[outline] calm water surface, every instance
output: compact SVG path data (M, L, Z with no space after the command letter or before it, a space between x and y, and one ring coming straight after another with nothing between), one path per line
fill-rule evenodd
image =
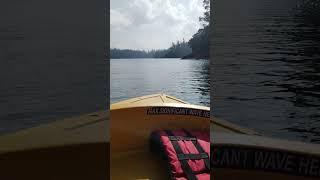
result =
M116 102L130 98L157 93L164 93L194 104L209 106L210 104L210 87L209 64L209 60L192 60L170 59L111 59L110 67L111 81L110 87L111 93L111 103Z
M0 121L0 134L30 127L71 116L107 109L106 87L109 83L106 72L107 61L104 60L104 29L105 23L103 2L81 2L73 0L67 2L63 1L35 0L26 2L14 1L1 1L0 6Z
M212 104L216 116L256 130L267 135L309 142L320 143L320 137L320 30L319 25L314 16L310 16L307 9L301 8L301 1L297 0L227 0L215 2L215 21L213 41L212 63L214 67L212 73L214 88Z

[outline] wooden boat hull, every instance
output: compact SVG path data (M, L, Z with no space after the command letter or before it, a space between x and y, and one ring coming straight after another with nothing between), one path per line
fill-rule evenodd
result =
M55 179L66 180L75 179L79 180L96 179L109 179L109 137L107 129L109 125L107 112L97 112L56 121L51 123L5 135L0 137L0 179L10 179L14 180L27 179L39 180L48 179Z
M108 122L108 112L101 112L70 118L6 135L0 137L0 179L110 179L116 179L168 179L167 167L160 158L149 152L149 136L152 131L158 129L200 129L211 132L211 147L212 175L213 179L244 180L257 179L261 180L280 179L304 180L311 179L319 179L320 173L320 146L312 144L282 140L264 137L258 133L220 119L210 118L210 109L207 107L192 105L173 97L160 94L131 99L113 104L110 111L111 123ZM110 126L110 141L108 130ZM250 156L254 158L245 158Z
M261 136L259 133L243 128L237 126L219 119L211 121L211 158L212 156L211 162L213 166L213 175L215 179L242 180L252 180L256 179L263 180L277 179L288 180L299 180L320 179L320 146L315 144L311 144L271 138Z
M211 163L213 166L211 175L215 179L242 180L261 179L259 180L282 179L304 180L313 179L318 179L318 171L320 174L320 146L316 145L299 142L295 142L264 137L258 133L223 120L214 118L210 118L210 108L191 105L180 100L175 101L174 97L166 97L166 95L152 95L132 99L115 104L111 108L110 114L112 119L111 130L111 179L168 179L166 165L162 164L160 159L149 152L148 143L148 139L151 132L156 129L199 129L208 130L210 126L211 142ZM303 166L304 159L308 165ZM170 103L165 100L170 98ZM123 169L126 169L126 173L123 173ZM185 112L194 112L189 114Z
M152 107L134 107L121 109L111 110L110 116L112 120L111 127L111 137L110 141L112 145L111 146L111 152L121 152L131 150L135 150L148 147L149 137L152 131L159 129L183 129L181 128L190 129L205 129L209 131L209 117L202 117L198 116L186 115L178 114L182 111L193 111L196 113L209 113L209 110L187 108L187 107L175 106L177 107L169 106L156 106ZM177 114L154 114L150 111L157 111L155 110L164 111L174 111L179 113Z
M185 128L186 129L200 129L209 132L210 120L210 110L206 107L191 105L175 98L165 95L158 94L156 95L146 96L132 99L128 101L120 102L111 106L110 116L112 120L110 128L111 136L111 179L147 179L158 180L168 179L168 173L167 166L161 158L156 156L149 151L149 138L152 131L159 129L165 129L172 130Z

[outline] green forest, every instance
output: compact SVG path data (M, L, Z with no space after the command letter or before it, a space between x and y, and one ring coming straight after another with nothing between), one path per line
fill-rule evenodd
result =
M114 59L125 58L175 58L198 59L208 59L209 55L209 32L210 10L210 0L203 0L203 7L205 11L202 17L199 17L199 22L202 26L192 37L189 41L182 40L176 42L172 42L172 45L168 49L154 50L145 51L145 50L118 49L114 48L110 50L110 57Z

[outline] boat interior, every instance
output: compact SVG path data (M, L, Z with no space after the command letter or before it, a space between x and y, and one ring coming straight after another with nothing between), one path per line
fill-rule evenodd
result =
M145 96L114 104L111 107L110 115L112 119L111 128L111 160L112 164L110 172L111 174L111 179L147 179L158 180L169 179L169 174L166 163L162 159L151 152L149 146L149 139L153 130L176 130L180 129L197 130L209 131L209 108L200 106L194 106L172 97L160 94L158 95ZM194 115L186 114L189 110L193 111ZM169 109L173 109L172 113L169 114ZM127 170L123 174L123 169Z

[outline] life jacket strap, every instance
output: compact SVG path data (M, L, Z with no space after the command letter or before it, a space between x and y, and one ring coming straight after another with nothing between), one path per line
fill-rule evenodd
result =
M183 170L188 180L197 180L197 178L193 171L189 165L188 160L190 159L183 158L181 159L179 159L181 166L181 167ZM172 144L178 156L179 153L180 154L184 154L181 149L179 144L177 140L175 140L171 141ZM173 137L175 135L169 130L165 130L165 131L169 136Z
M200 145L197 140L196 141L192 141L194 145L200 154L206 153L205 154L208 156L205 158L203 158L207 171L210 172L210 160L208 155ZM185 129L182 130L187 134L187 136L190 138L197 138L193 136L190 132Z
M168 137L170 141L197 141L197 138L195 137L191 137L177 136L173 136L169 135Z
M177 154L178 159L181 160L186 160L184 159L189 160L197 160L209 158L208 154L207 153L193 154L188 154L180 153L182 154Z

